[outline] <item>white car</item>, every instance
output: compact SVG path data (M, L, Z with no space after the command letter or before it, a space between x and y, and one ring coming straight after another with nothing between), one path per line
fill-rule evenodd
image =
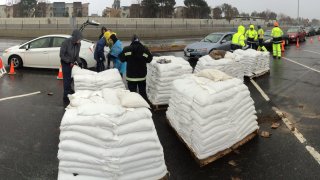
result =
M72 37L69 35L46 35L29 41L20 45L14 46L9 48L5 50L3 54L3 58L4 64L9 65L13 61L15 68L28 67L43 68L58 69L60 66L60 48L65 39ZM83 39L81 42L81 47L79 56L82 62L84 68L90 68L96 66L96 62L94 59L94 43L88 40Z

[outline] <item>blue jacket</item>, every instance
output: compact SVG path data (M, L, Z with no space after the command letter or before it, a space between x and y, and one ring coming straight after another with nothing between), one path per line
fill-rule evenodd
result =
M106 45L106 41L104 37L103 37L97 42L94 54L94 58L96 61L100 60L101 57L103 61L104 59L105 61L104 48Z
M109 52L112 57L113 61L115 65L115 69L116 68L118 69L120 73L125 74L126 70L126 61L125 63L121 63L119 56L120 54L123 50L122 46L122 42L119 40L117 40L115 44L113 44L112 48L111 46L110 52Z

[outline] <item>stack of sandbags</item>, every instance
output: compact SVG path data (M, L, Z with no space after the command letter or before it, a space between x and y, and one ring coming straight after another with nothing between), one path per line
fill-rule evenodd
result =
M82 90L100 90L106 88L121 89L125 89L125 85L124 84L121 76L118 70L116 69L112 69L103 71L99 73L85 69L82 69L77 66L74 66L72 70L72 76L74 80L74 87L75 91Z
M216 60L211 57L212 56L207 55L200 58L199 59L195 68L195 73L202 71L200 70L209 69L214 69L219 70L233 77L235 77L243 81L244 75L244 70L241 64L234 58L236 57L230 57L231 52L227 52L224 57L225 58Z
M199 159L204 159L230 147L240 141L253 132L258 129L258 126L254 102L250 96L250 92L240 79L232 77L218 70L204 70L199 73L173 82L172 96L170 100L169 107L166 113L169 122L192 150Z
M173 81L182 77L187 74L192 74L192 68L188 62L182 58L171 56L162 56L160 57L154 57L151 63L148 64L147 85L147 92L148 98L153 105L164 105L169 103L169 101L171 90L171 86Z
M60 139L58 155L59 163L59 180L68 180L72 179L81 180L99 179L122 180L160 179L165 176L167 172L162 147L158 138L157 134L147 102L139 94L121 90L104 89L101 91L79 91L72 95L69 95L70 101L70 105L67 109L61 122L60 131Z
M269 52L265 52L257 51L253 49L243 50L239 49L235 51L234 52L234 53L237 57L238 58L240 63L243 65L244 69L244 75L247 76L253 76L251 75L256 74L259 72L269 70Z

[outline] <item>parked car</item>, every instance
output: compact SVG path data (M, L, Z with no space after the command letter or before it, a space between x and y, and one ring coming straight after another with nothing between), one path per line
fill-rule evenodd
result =
M185 47L184 52L185 56L190 57L200 57L206 55L207 55L213 50L224 50L229 51L231 47L232 35L235 33L233 32L217 32L219 33L214 33L210 34L203 39L199 42L193 43Z
M268 50L272 50L272 41L271 30L267 30L266 32L265 30L264 39L264 45ZM285 46L289 44L290 43L289 41L289 37L287 33L284 33L282 37L282 41L283 39L285 43Z
M314 28L310 26L305 28L306 36L312 36L316 35L316 32Z
M59 54L60 52L60 48L65 39L72 37L69 35L46 35L29 41L20 45L14 46L7 49L3 52L3 60L5 64L9 65L13 60L14 67L17 68L26 67L45 68L58 69L60 66L60 58ZM82 62L84 68L90 68L95 66L96 64L93 53L94 51L94 45L92 41L86 40L81 40L81 47L79 56Z
M317 36L318 35L320 34L320 26L314 26L314 28Z
M296 42L297 40L298 38L301 43L301 41L305 41L306 39L306 35L304 30L300 27L290 27L287 32L287 33L289 37L289 41L292 42Z

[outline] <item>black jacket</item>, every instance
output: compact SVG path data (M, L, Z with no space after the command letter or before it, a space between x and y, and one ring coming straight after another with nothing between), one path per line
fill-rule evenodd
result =
M134 79L138 79L145 78L147 74L147 68L146 64L151 62L153 57L150 51L138 41L134 41L131 45L124 48L122 52L119 56L121 61L123 62L127 62L127 80Z
M77 41L82 39L82 35L80 31L78 30L74 30L72 34L72 37L67 39L63 42L61 47L60 50L60 54L61 62L66 63L73 63L77 61L79 63L81 63L79 56L80 49L81 45L76 43Z

